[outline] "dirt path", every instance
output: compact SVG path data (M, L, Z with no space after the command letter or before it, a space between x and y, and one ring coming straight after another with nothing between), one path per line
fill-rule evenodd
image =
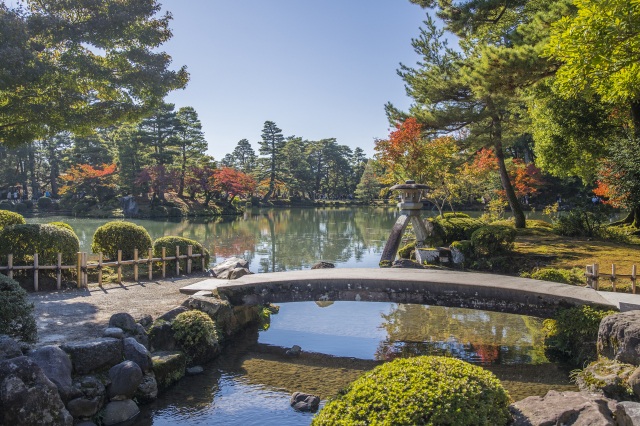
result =
M203 275L139 283L105 284L102 288L95 285L85 289L74 289L56 292L31 293L29 299L34 303L38 329L38 345L57 344L100 337L110 318L114 313L127 312L137 319L150 314L154 319L172 308L181 304L188 296L178 292L181 287L206 279Z

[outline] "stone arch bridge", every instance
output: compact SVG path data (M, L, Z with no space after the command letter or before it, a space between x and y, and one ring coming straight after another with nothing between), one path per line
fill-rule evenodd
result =
M208 279L181 289L181 293L194 294L200 291L212 292L236 305L309 301L360 301L406 303L468 308L545 317L550 317L560 308L584 305L616 310L640 309L640 296L600 292L588 288L550 282L500 275L455 271L384 268L335 268L246 275L236 280Z

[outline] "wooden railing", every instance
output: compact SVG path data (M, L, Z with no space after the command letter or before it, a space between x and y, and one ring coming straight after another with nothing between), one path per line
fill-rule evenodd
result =
M600 272L599 264L595 263L595 264L586 266L585 276L587 280L587 286L599 290L599 281L601 277L605 277L610 280L612 287L612 291L616 292L616 285L620 279L626 278L631 280L631 285L632 293L636 294L637 269L635 263L631 269L631 274L621 274L617 273L616 267L615 263L611 265L611 273L606 273Z
M193 246L188 245L186 254L180 254L180 246L175 247L175 256L166 256L166 247L162 247L161 257L153 257L153 249L149 247L146 257L140 257L138 249L134 249L133 259L127 260L122 260L122 250L118 250L116 261L103 261L103 253L98 253L98 260L87 261L89 255L85 252L78 252L76 265L62 265L62 254L58 252L56 265L40 265L37 252L33 256L33 264L14 266L12 253L7 256L7 266L0 266L0 271L4 271L9 278L13 278L14 271L29 270L34 272L33 282L35 291L39 291L39 270L56 270L56 288L61 290L62 276L62 270L75 270L77 275L77 288L88 287L88 270L97 268L98 274L98 284L103 285L103 267L115 267L117 274L117 282L122 283L122 267L126 265L133 265L134 281L139 281L139 265L147 265L148 280L153 280L153 263L157 262L161 263L162 271L162 278L166 278L166 267L168 261L176 261L175 270L176 275L180 275L180 260L186 259L186 273L191 274L193 266L193 261L199 258L202 265L202 271L206 270L205 259L205 253L193 253Z

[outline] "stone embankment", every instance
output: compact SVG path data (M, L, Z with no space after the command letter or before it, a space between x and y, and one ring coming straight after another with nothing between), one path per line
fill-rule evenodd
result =
M156 399L159 393L187 374L196 374L203 369L194 363L207 363L220 354L220 345L249 325L258 321L260 309L255 306L236 307L205 292L190 297L180 306L174 308L154 320L148 315L135 319L128 313L113 314L101 337L33 348L22 345L8 336L0 336L0 425L94 425L98 423L108 426L131 420L139 413L138 403L147 403ZM188 354L177 338L173 323L180 314L194 309L206 313L214 322L222 333L194 357Z
M597 346L599 359L574 375L581 392L559 392L551 391L544 397L529 397L512 405L512 410L516 419L515 426L536 425L600 425L625 426L640 425L640 358L640 311L635 310L609 316L603 319L599 328Z

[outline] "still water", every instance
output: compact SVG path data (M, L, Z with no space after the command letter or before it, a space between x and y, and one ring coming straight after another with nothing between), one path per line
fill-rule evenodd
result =
M251 271L258 273L310 268L313 264L321 260L334 263L339 267L378 267L379 258L391 228L397 217L397 208L299 208L295 209L254 209L242 215L208 220L158 221L139 219L126 219L146 228L153 239L170 235L186 237L203 243L212 252L212 262L216 263L233 256L240 256L249 261ZM46 223L54 221L64 221L73 227L79 238L82 251L91 252L91 241L96 228L113 219L91 219L53 216L26 219L30 223Z
M272 316L270 328L266 331L251 330L232 348L228 348L218 360L205 366L206 370L203 375L183 379L152 404L145 407L136 425L308 425L313 414L296 412L288 405L291 392L300 391L319 395L325 401L366 371L394 358L421 355L443 355L456 357L488 368L500 378L514 400L533 395L543 395L549 390L575 390L568 380L566 371L547 360L542 349L541 320L532 317L456 308L365 302L340 302L318 305L314 302L282 303L279 314ZM284 352L296 343L304 350L299 358L287 357Z

